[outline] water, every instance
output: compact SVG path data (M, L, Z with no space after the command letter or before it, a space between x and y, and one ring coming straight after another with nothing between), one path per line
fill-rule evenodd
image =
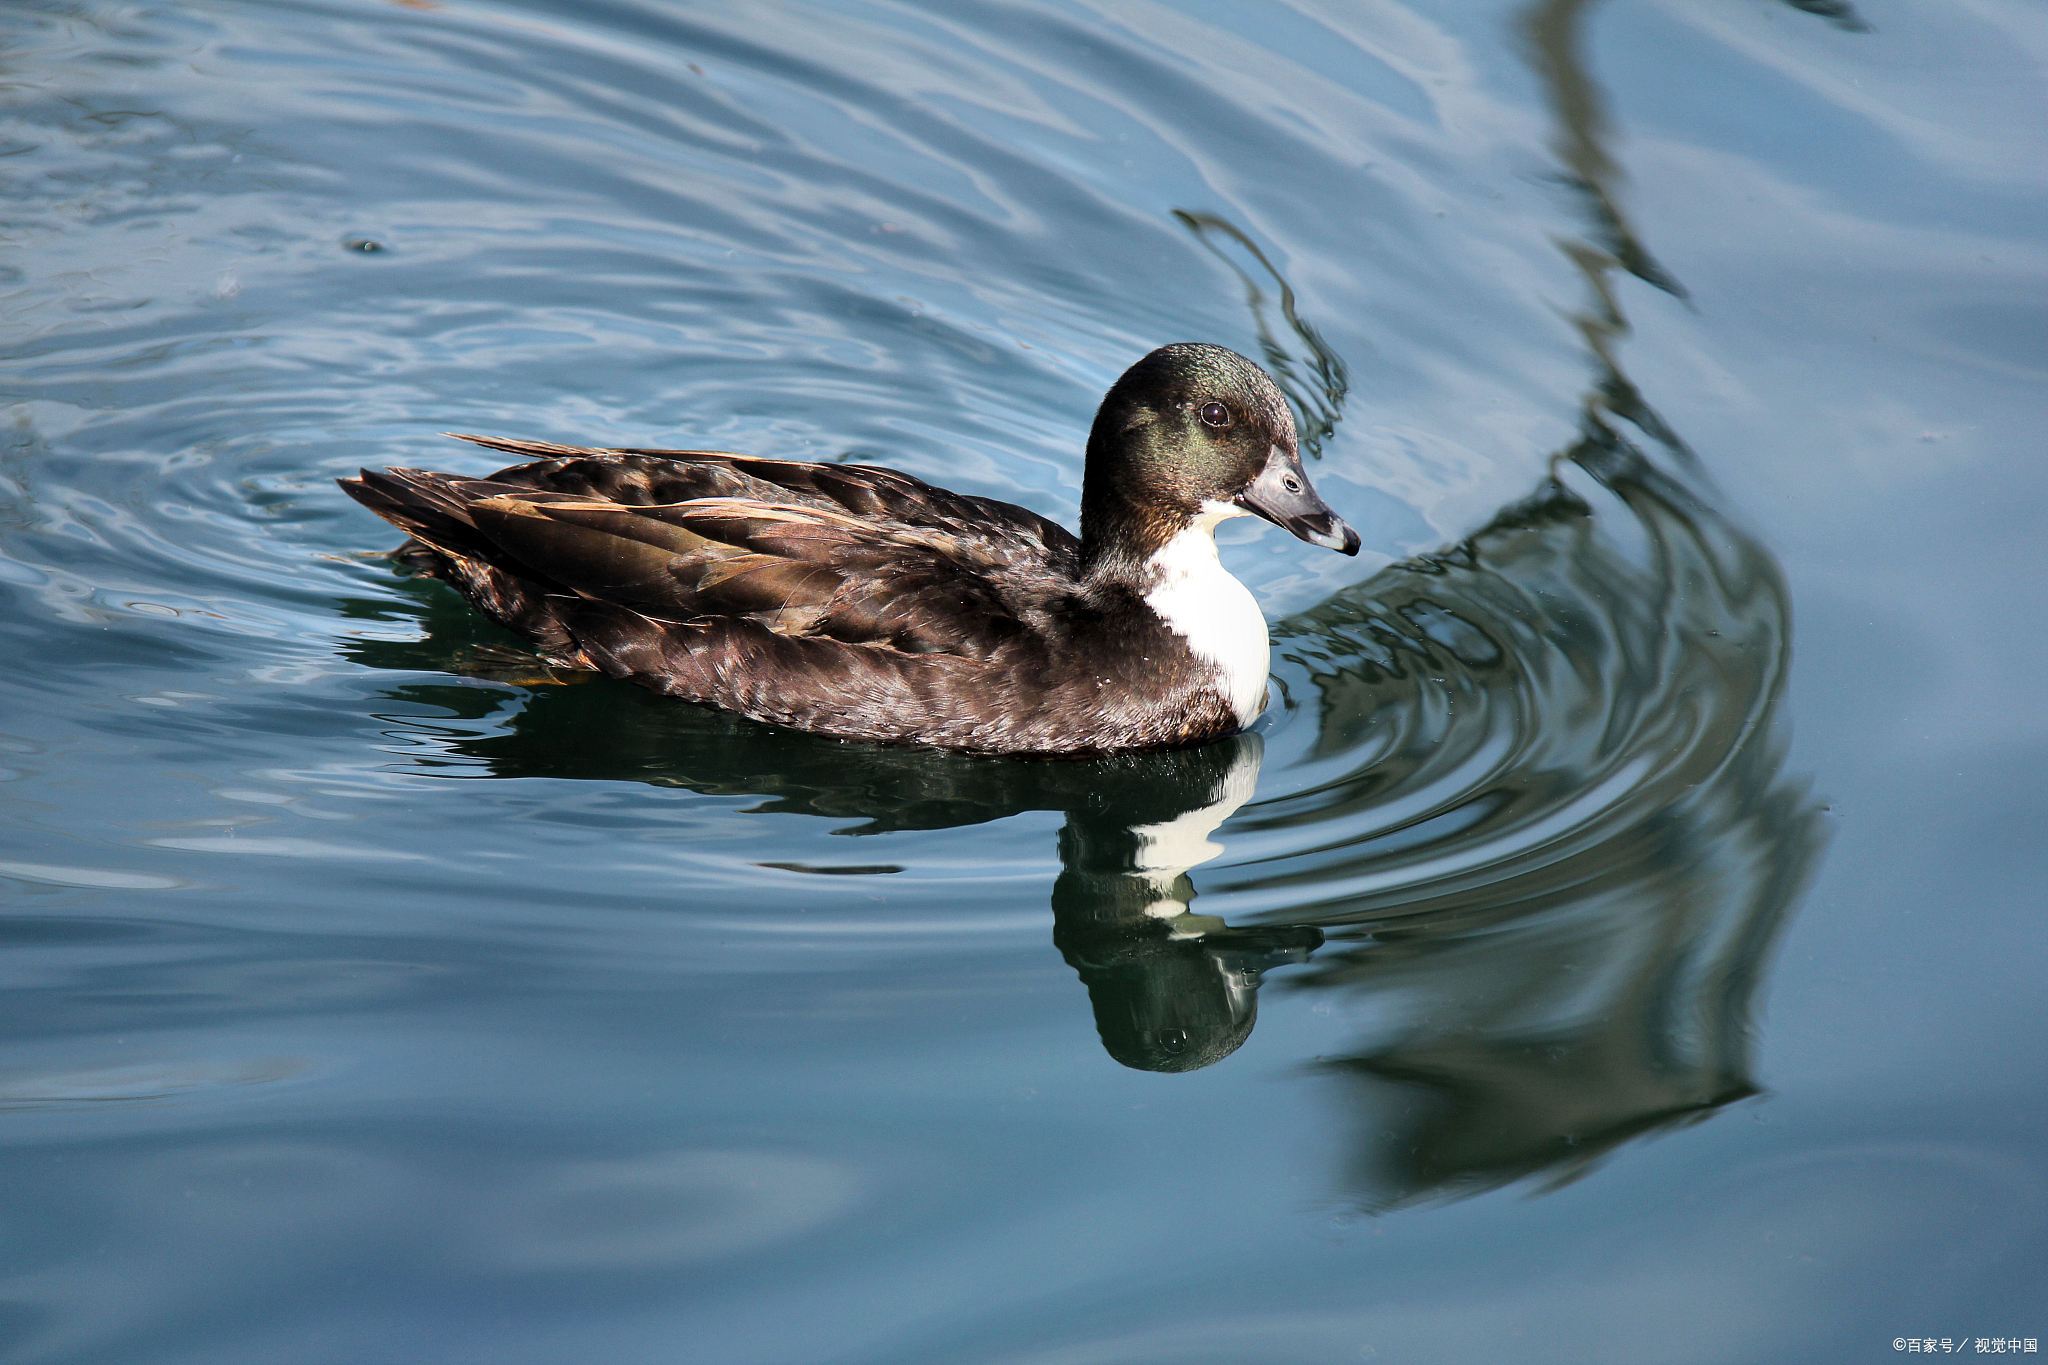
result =
M2042 949L2042 382L2048 378L2048 15L2027 2L1773 4L764 6L697 14L659 4L16 4L0 16L0 404L0 777L4 1338L9 1360L1879 1360L1903 1337L2048 1337ZM1153 344L1190 337L1262 356L1297 400L1320 489L1368 538L1357 562L1233 523L1225 554L1275 622L1275 706L1251 735L1195 751L1078 764L977 761L773 733L601 681L545 685L500 632L376 555L395 538L331 485L363 462L488 468L438 430L875 460L1071 520L1086 422L1110 377Z

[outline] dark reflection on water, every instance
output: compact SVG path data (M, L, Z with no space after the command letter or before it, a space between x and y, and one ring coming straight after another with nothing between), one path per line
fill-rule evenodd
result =
M1316 682L1324 737L1373 734L1377 758L1327 787L1315 818L1349 834L1316 862L1318 879L1356 889L1298 919L1331 939L1294 989L1378 1000L1391 1007L1358 1050L1324 1065L1358 1109L1352 1184L1361 1202L1380 1208L1538 1175L1566 1181L1627 1139L1696 1118L1753 1093L1751 1015L1773 944L1812 871L1821 842L1818 808L1802 782L1786 775L1776 713L1789 650L1784 588L1769 556L1612 432L1597 431L1567 455L1568 468L1590 478L1598 509L1561 480L1444 557L1395 569L1291 622L1293 652ZM1633 547L1612 537L1609 520L1644 538Z
M1303 449L1311 458L1321 458L1323 445L1336 431L1349 390L1348 369L1315 327L1301 316L1295 292L1265 252L1248 234L1217 213L1176 210L1174 216L1241 281L1259 341L1259 355L1294 405ZM1292 340L1284 340L1274 325L1273 311Z
M1871 27L1849 0L1783 0L1786 4L1797 10L1827 19L1838 27L1849 32L1866 33L1871 31Z
M1246 734L1174 757L1170 775L1163 766L1139 791L1098 790L1085 806L1070 809L1059 839L1062 868L1052 892L1055 944L1087 985L1098 1031L1106 1051L1127 1067L1174 1073L1206 1067L1237 1050L1256 1022L1256 992L1267 969L1304 961L1323 942L1322 932L1310 926L1286 924L1235 927L1189 909L1195 894L1188 872L1224 851L1210 836L1252 796L1264 745L1257 734Z
M1360 1204L1377 1209L1475 1192L1526 1177L1568 1183L1629 1139L1699 1119L1756 1092L1751 1019L1771 949L1815 866L1822 839L1818 807L1803 782L1786 776L1777 714L1791 655L1788 592L1772 555L1716 509L1696 460L1620 367L1615 342L1629 330L1610 276L1620 269L1681 300L1687 292L1643 245L1621 209L1603 95L1584 67L1585 0L1545 0L1523 11L1529 61L1548 92L1555 150L1586 222L1586 238L1562 246L1585 281L1588 304L1575 318L1592 368L1577 441L1555 458L1548 483L1450 553L1395 568L1336 596L1276 631L1313 686L1319 754L1333 755L1365 738L1372 757L1325 784L1316 810L1273 813L1332 825L1313 876L1349 893L1299 919L1330 936L1313 969L1289 981L1300 992L1385 1003L1377 1027L1348 1054L1320 1063L1357 1115L1348 1183Z

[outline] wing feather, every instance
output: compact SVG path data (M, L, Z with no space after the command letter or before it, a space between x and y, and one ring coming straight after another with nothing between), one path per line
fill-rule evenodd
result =
M1064 529L1018 506L949 492L895 471L862 465L826 465L709 451L602 449L466 435L460 438L528 460L480 480L415 470L367 471L348 490L445 559L445 573L487 610L516 599L528 630L536 614L566 623L568 600L613 604L656 622L751 621L771 636L977 660L1025 635L1046 608L1046 596L1078 569L1078 545Z

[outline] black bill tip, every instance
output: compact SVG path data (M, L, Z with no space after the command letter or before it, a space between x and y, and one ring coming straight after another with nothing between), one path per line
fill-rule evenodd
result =
M1237 497L1240 505L1307 542L1354 557L1361 548L1361 536L1327 505L1309 482L1297 455L1275 446L1262 474Z

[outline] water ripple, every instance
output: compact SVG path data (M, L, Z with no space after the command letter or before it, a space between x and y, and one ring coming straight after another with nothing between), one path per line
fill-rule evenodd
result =
M1553 129L1445 14L1370 8L795 7L795 21L629 0L561 7L302 2L193 8L23 4L0 16L8 345L0 455L0 645L38 667L0 671L10 811L0 878L33 911L7 920L32 1062L5 1100L51 1135L99 1134L110 1110L187 1132L185 1149L110 1142L120 1172L78 1238L232 1246L211 1280L268 1300L266 1241L309 1227L350 1254L404 1243L514 1279L690 1269L860 1231L886 1215L864 1170L826 1145L762 1143L758 1095L779 1083L872 1108L866 1034L834 1051L843 1019L911 1019L918 999L976 1018L1042 966L1054 1019L1106 1075L1244 1065L1253 1034L1330 1103L1344 1203L1386 1209L1524 1180L1575 1180L1620 1146L1757 1094L1751 1020L1777 937L1819 855L1821 812L1785 761L1779 716L1793 634L1778 566L1619 368L1616 271L1682 295L1622 213L1566 4L1527 27L1546 100L1582 121ZM1070 763L997 762L824 743L599 683L556 685L438 586L400 578L374 554L388 536L331 486L360 463L483 464L432 435L450 427L591 442L685 442L884 463L1071 519L1087 422L1107 380L1151 345L1210 338L1262 356L1296 402L1324 492L1367 530L1378 558L1311 557L1277 534L1225 546L1277 621L1274 708L1253 733L1197 750ZM645 1124L629 1141L524 1149L524 1115L561 1085L579 1122ZM98 1318L104 1273L30 1294L105 1355L147 1328ZM730 1083L731 1131L677 1133L697 1116L632 1107L671 1082L696 1103ZM153 1188L208 1191L262 1237L222 1238ZM421 1241L405 1219L437 1202L476 1211ZM125 1068L108 1060L129 1031L168 1046ZM157 1267L152 1309L185 1296Z

